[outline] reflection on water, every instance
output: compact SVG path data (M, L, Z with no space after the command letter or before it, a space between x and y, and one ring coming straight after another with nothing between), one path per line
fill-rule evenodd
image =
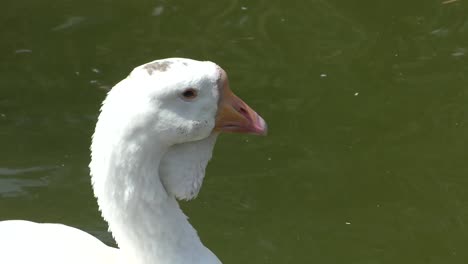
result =
M28 179L8 178L2 178L0 181L0 197L14 197L28 194L26 188L30 187L34 187L47 186L48 183L46 179L42 178L36 179Z
M10 168L0 168L0 197L13 197L24 196L29 195L28 189L31 187L44 187L48 185L49 181L47 176L43 176L46 172L50 172L51 170L55 170L59 167L49 166L39 166L41 167L19 168L14 169Z
M305 2L227 0L177 3L164 1L142 2L119 2L97 1L91 3L47 0L4 3L0 20L0 147L0 209L2 218L23 218L41 221L66 223L88 230L112 244L90 189L88 170L90 138L100 103L108 89L126 76L134 66L162 57L187 57L217 61L229 73L232 89L268 121L271 133L265 138L229 135L220 136L199 199L182 205L205 243L226 263L464 263L466 259L468 209L466 147L468 143L467 80L468 19L466 1L371 1L317 0ZM35 168L36 164L60 164L60 168L50 167Z
M78 16L73 16L68 18L67 18L65 22L52 28L53 31L66 30L67 30L72 27L81 24L84 20L85 22L86 18Z
M33 167L29 168L14 169L6 168L0 168L0 175L3 176L8 176L19 175L31 172L36 172L41 171L48 170L48 168L38 167Z

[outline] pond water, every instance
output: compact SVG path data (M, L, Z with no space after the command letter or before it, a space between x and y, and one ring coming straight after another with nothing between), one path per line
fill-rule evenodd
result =
M106 223L101 219L91 188L88 169L90 140L100 103L108 90L138 65L160 58L181 57L215 61L229 73L232 89L266 119L270 127L269 136L222 135L218 141L199 199L181 205L206 245L225 263L412 263L466 263L468 239L468 84L467 71L468 27L467 4L464 0L430 1L329 0L295 1L264 0L180 1L25 1L4 1L0 20L0 219L26 219L43 222L60 222L83 229L113 245Z

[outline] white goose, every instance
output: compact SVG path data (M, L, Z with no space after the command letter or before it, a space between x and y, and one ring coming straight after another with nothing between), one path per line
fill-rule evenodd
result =
M0 221L0 264L35 264L39 263L58 264L130 263L135 264L213 264L221 262L209 249L205 247L181 210L176 199L192 199L198 194L217 136L221 132L237 132L264 135L267 129L264 120L240 99L231 92L225 71L214 63L178 58L172 58L152 62L135 68L129 76L114 87L108 94L102 106L91 145L92 156L90 166L93 188L103 217L107 222L119 248L109 247L91 235L75 228L59 224L42 224L20 220ZM1 212L4 217L6 212Z

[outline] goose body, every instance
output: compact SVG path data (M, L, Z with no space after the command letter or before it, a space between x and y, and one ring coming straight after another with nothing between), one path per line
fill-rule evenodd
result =
M220 264L220 260L204 245L178 205L177 199L193 199L199 191L219 132L232 132L258 134L266 134L266 124L258 114L232 93L229 87L226 73L214 63L178 58L172 58L150 62L135 68L129 76L114 87L104 100L92 140L90 170L93 189L102 215L109 225L109 229L117 242L118 248L109 247L88 233L75 228L59 224L48 224L19 220L0 221L0 263L11 264L36 263L61 264L65 263L88 264L126 263L139 264Z

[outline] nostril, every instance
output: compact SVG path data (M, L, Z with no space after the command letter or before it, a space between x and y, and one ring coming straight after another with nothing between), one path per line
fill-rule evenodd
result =
M250 120L250 117L248 112L247 109L242 106L240 106L237 110L240 114L249 120Z
M243 114L243 115L247 115L247 110L245 108L241 107L240 106L239 112Z
M232 109L240 115L244 117L246 120L251 121L252 121L251 112L252 111L245 103L240 100L237 100L231 103L231 105Z

